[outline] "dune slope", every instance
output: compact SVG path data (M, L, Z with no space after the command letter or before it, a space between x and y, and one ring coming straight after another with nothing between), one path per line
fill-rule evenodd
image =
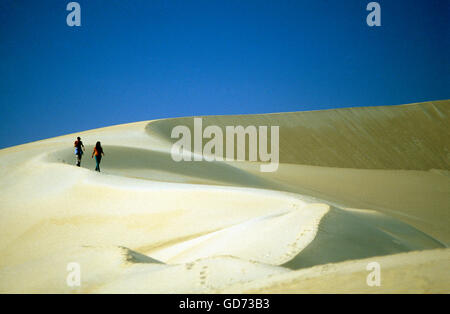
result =
M280 125L280 162L285 163L346 168L369 169L405 169L409 170L450 169L450 145L446 135L450 134L450 100L406 105L337 109L317 111L235 116L203 116L203 127L210 125L227 126L270 125ZM179 125L188 125L193 135L193 118L176 118L156 121L146 126L148 132L170 142L175 141L170 138L172 127Z

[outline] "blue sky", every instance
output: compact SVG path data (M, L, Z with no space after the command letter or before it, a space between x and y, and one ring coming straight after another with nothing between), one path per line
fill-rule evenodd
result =
M111 125L159 118L196 115L262 113L360 106L392 105L450 98L450 65L449 2L444 0L380 1L382 27L369 28L366 23L368 1L346 0L285 1L281 0L92 0L78 1L81 6L81 27L69 27L66 23L66 5L71 1L57 0L0 0L0 148L79 131Z

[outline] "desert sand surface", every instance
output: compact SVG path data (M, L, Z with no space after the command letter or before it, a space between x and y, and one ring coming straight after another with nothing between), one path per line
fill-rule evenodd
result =
M0 293L335 293L450 293L450 229L450 100L397 106L354 108L318 111L255 115L202 117L205 125L276 125L280 126L280 164L277 172L263 173L259 171L260 162L224 161L174 162L169 154L174 140L170 138L172 127L179 125L192 126L192 117L139 122L80 132L0 150ZM381 267L381 286L367 286L367 264L377 262ZM94 172L95 164L90 157L95 141L101 141L106 154L101 165L102 173ZM72 287L67 284L68 263L78 263L81 268L81 286ZM81 136L86 148L81 167L76 167L73 146L76 136Z

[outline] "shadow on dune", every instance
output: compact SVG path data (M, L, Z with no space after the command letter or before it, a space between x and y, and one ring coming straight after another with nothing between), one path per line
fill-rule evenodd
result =
M135 264L164 264L164 263L158 260L154 259L125 247L120 246L119 248L123 250L127 262Z
M119 146L104 146L105 154L100 166L102 171L111 174L168 182L177 182L201 184L211 184L241 186L259 188L276 188L276 186L269 181L257 177L251 174L221 162L193 161L188 162L186 161L177 162L173 161L169 153L160 152L142 149ZM75 164L75 156L72 150L68 148L51 154L49 159L52 161ZM86 152L83 156L81 166L83 168L94 170L96 165L90 155L93 149L93 146L86 146Z
M344 210L332 206L328 213L322 218L316 238L294 258L281 266L296 270L314 266L351 260L355 260L418 250L441 248L446 247L431 237L406 224L382 214L371 212Z

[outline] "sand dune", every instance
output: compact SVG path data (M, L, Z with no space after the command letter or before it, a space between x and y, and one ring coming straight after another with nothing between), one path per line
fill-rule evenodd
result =
M236 116L211 116L203 117L203 127L210 125L226 126L231 125L269 125L280 125L280 161L284 163L332 167L366 169L402 169L413 170L450 169L450 145L446 135L450 134L450 100L432 102L399 106L355 108L302 112ZM148 133L168 142L175 141L170 138L172 128L176 125L185 125L193 130L193 118L176 118L156 121L145 126Z
M204 117L205 125L280 125L280 165L275 173L260 173L258 162L174 162L170 155L170 130L175 125L191 123L192 119L184 118L141 122L82 132L0 150L0 293L21 292L105 293L114 292L186 293L231 292L450 292L448 269L450 234L448 226L450 221L449 130L449 101L400 106L330 110L325 111L243 116ZM365 284L367 262L375 260L382 264L383 287L370 287ZM101 140L106 153L100 174L93 171L94 163L89 155L96 140ZM67 264L73 262L81 264L82 283L79 288L66 285ZM73 142L76 135L82 136L87 151L80 168L74 166Z
M217 291L223 293L296 293L300 292L305 293L448 293L449 289L448 285L450 266L449 262L450 256L450 250L437 250L413 252L339 263L322 265L293 272L279 274L250 282L236 285ZM365 282L368 272L366 268L368 264L376 261L381 267L381 282L379 287L371 287Z

